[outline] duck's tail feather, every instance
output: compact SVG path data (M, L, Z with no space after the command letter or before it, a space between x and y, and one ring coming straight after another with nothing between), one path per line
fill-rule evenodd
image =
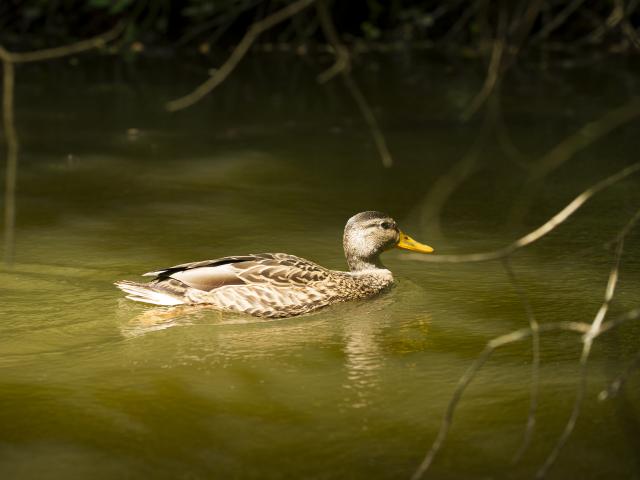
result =
M128 294L126 298L135 301L152 304L169 306L172 305L180 305L185 303L183 300L171 294L155 288L151 285L122 280L114 283L121 290Z

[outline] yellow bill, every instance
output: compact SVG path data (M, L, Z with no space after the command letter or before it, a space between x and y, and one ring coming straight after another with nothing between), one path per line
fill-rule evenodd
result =
M400 232L400 239L396 246L398 248L405 249L422 253L431 253L435 250L433 248L427 245L418 242L413 239L401 231Z

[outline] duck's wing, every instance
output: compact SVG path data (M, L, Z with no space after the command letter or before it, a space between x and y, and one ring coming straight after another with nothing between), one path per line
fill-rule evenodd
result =
M329 270L305 259L291 255L280 253L265 253L252 255L228 257L184 264L145 274L147 276L155 276L154 282L159 284L172 279L177 280L189 287L205 291L211 291L220 287L230 285L258 285L280 287L294 286L303 287L326 279L329 275Z
M174 273L190 270L203 267L213 267L246 261L251 261L261 257L266 254L261 254L257 255L232 256L209 260L186 263L158 270L145 273L142 276L156 277L157 279L169 277Z

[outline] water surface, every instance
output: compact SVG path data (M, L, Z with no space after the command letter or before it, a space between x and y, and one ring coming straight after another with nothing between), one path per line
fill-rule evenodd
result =
M83 58L77 66L43 64L18 69L16 124L21 143L14 266L0 270L0 477L5 478L363 478L408 478L435 437L457 381L491 338L528 325L523 306L500 262L469 264L428 264L409 259L402 251L389 252L383 259L398 279L394 289L372 300L334 306L305 317L268 321L203 309L167 310L126 301L111 283L172 264L249 252L281 251L303 256L332 268L345 268L340 239L346 218L359 211L377 209L393 215L405 231L443 253L466 253L501 247L544 222L585 188L637 160L638 120L627 123L582 150L532 188L532 200L521 216L512 213L526 189L527 167L564 138L626 103L640 91L636 69L627 64L553 67L549 72L532 65L514 74L501 90L502 128L484 125L483 114L465 124L458 118L483 81L480 67L437 60L366 58L356 76L379 118L395 162L391 169L383 168L359 113L339 82L317 86L314 66L294 58L263 57L248 60L211 98L189 110L172 115L161 110L162 102L185 92L206 74L204 66L186 67L164 59L127 63ZM531 347L527 341L499 350L471 385L457 409L452 430L430 472L431 478L531 478L551 449L569 416L578 382L579 337L573 333L556 333L543 337L539 412L533 442L518 465L509 464L521 441L529 403ZM614 251L606 247L640 206L637 176L603 191L549 236L512 257L512 265L541 323L563 320L591 322L602 301ZM596 397L631 361L637 350L640 328L631 322L597 340L590 365L587 395L576 429L549 478L639 478L640 468L638 375L633 376L617 398L600 403ZM637 232L628 236L611 318L639 305L640 261ZM466 175L436 215L432 204L434 188L479 143Z

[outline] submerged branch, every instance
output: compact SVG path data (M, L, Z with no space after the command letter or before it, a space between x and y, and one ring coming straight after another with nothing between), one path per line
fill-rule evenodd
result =
M512 140L502 113L502 108L500 102L500 97L497 95L493 95L491 103L491 109L494 120L496 137L504 153L519 167L523 169L527 169L530 168L530 164L525 155L515 144Z
M488 142L492 126L490 113L487 112L481 127L473 142L461 158L452 165L450 169L438 177L425 196L419 203L423 207L420 218L422 231L428 230L433 239L443 238L441 223L441 218L445 205L467 179L479 169L478 165L481 152Z
M615 397L624 386L630 375L636 370L640 368L640 351L636 353L634 358L621 374L612 381L608 387L608 388L600 392L598 399L602 401Z
M6 50L0 47L0 58L2 58L3 72L3 121L7 151L4 200L5 204L4 211L4 248L3 255L5 264L9 266L13 264L14 251L16 207L15 201L17 177L18 152L19 146L14 121L14 91L15 75L13 62L8 59Z
M616 129L632 121L640 116L640 100L635 100L616 109L608 112L600 118L585 125L576 132L564 139L536 162L531 165L530 175L523 187L521 193L514 203L509 215L511 224L518 222L528 210L533 197L533 193L541 181L548 175L559 168L578 153Z
M463 121L468 121L480 108L491 95L499 81L502 62L505 47L506 13L504 6L500 10L497 34L494 40L490 60L486 77L483 85L481 89L471 102L467 109L463 112L462 117Z
M608 112L602 117L585 125L579 130L565 139L555 147L533 166L532 171L532 180L538 180L555 170L575 155L578 151L583 150L599 139L610 133L614 130L640 116L640 101L636 100L612 111Z
M16 193L19 145L17 133L15 126L14 111L15 64L55 59L103 47L109 42L116 39L124 30L124 24L120 23L105 33L92 38L64 46L22 53L10 52L0 45L0 58L3 68L3 86L2 115L7 153L4 200L4 261L7 266L12 265L14 254L16 205Z
M392 167L393 160L385 139L374 113L361 90L351 75L351 64L349 50L345 47L340 40L329 12L324 1L320 0L316 5L321 27L325 36L333 48L336 56L336 60L332 66L318 76L318 82L323 83L329 80L335 76L341 74L344 84L356 103L370 131L376 147L381 158L382 162L385 167Z
M477 262L502 259L519 249L531 244L548 234L574 214L580 207L596 194L623 179L635 173L640 171L640 161L597 183L580 194L559 212L542 225L519 239L502 248L487 252L456 255L422 256L417 254L405 255L404 258L426 262L447 263Z
M525 312L531 332L532 342L531 386L530 397L530 406L522 442L520 446L514 455L512 462L517 464L527 449L531 441L535 427L539 392L540 341L539 330L539 324L536 318L530 301L525 291L517 280L515 273L510 263L509 257L503 258L503 265L513 286L517 293L524 307Z
M389 150L384 136L379 126L376 118L364 95L354 80L350 75L344 75L343 80L347 88L356 102L365 121L368 126L378 152L382 161L383 166L388 168L393 165L393 159Z
M259 21L255 22L248 30L240 42L235 48L225 63L211 75L211 77L194 89L191 93L172 101L168 102L165 106L168 111L177 111L192 106L208 94L225 80L229 76L244 57L259 35L300 12L314 3L315 0L298 0Z

